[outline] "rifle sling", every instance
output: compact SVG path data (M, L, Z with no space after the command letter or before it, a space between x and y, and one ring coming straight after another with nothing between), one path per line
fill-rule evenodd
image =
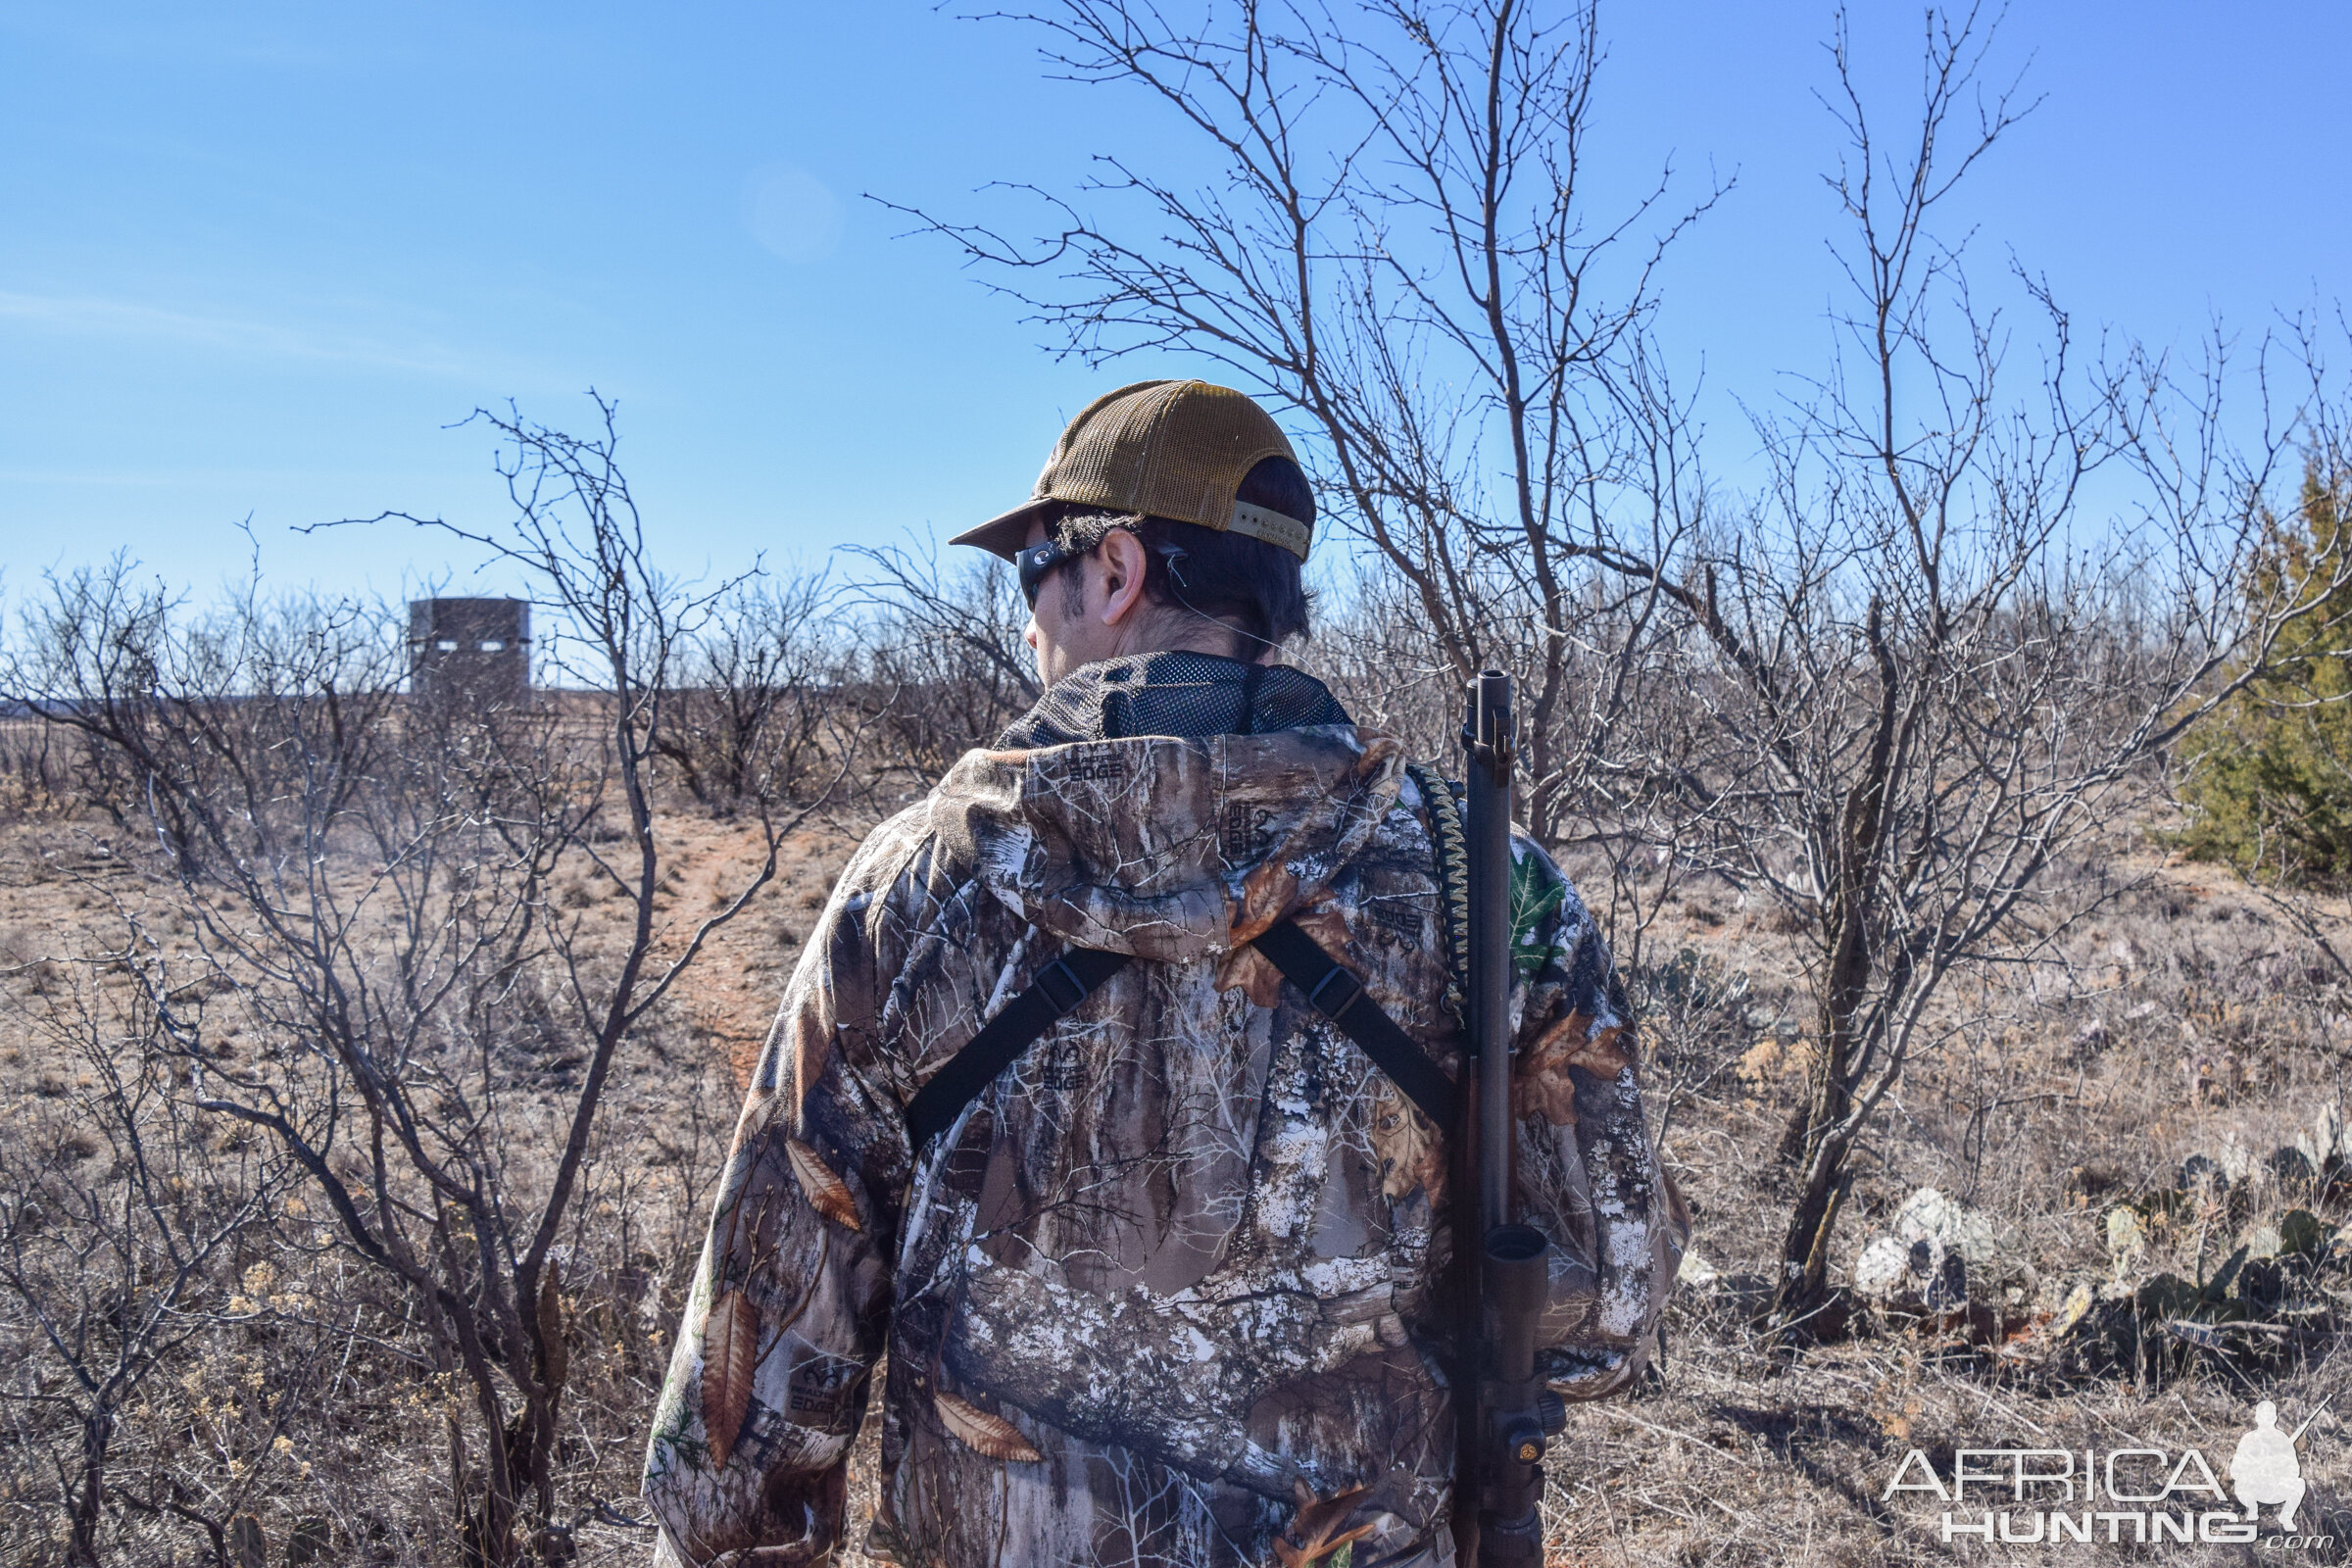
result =
M918 1150L952 1126L963 1109L1026 1050L1132 959L1128 955L1072 948L1043 969L1033 984L1012 999L916 1093L904 1113L912 1148ZM1352 1041L1440 1130L1451 1129L1455 1112L1455 1085L1365 992L1360 982L1293 922L1286 919L1266 929L1252 943L1316 1009Z

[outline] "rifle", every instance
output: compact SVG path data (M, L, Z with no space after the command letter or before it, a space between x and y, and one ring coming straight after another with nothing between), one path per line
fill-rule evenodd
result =
M1534 1364L1536 1329L1547 1294L1549 1243L1541 1231L1511 1219L1516 1141L1511 1102L1510 810L1514 753L1509 677L1489 669L1474 683L1463 740L1470 756L1467 780L1469 1071L1476 1089L1466 1102L1456 1173L1474 1178L1455 1187L1453 1233L1465 1331L1456 1383L1457 1458L1454 1511L1458 1558L1463 1568L1540 1568L1544 1557L1540 1509L1547 1438L1565 1425L1565 1404L1539 1380Z

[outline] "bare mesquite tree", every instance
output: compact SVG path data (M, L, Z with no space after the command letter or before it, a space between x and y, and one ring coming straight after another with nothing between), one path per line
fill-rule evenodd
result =
M873 719L872 742L864 753L885 809L928 787L966 750L990 743L1005 724L1031 707L1042 692L1033 656L1022 640L1029 615L1008 566L991 560L942 564L936 553L885 546L852 548L849 554L862 564L849 587L855 605L864 612L858 641L856 701Z
M535 586L547 665L575 683L530 703L480 709L462 691L397 695L398 643L390 616L356 606L182 627L156 601L123 594L121 571L61 581L8 686L48 696L56 722L90 733L123 760L170 859L208 983L191 1004L184 978L155 996L169 1052L191 1074L197 1105L295 1163L334 1218L338 1243L394 1284L424 1330L434 1369L466 1396L447 1404L448 1465L463 1556L486 1563L569 1555L571 1532L603 1502L556 1495L570 1348L563 1262L593 1169L599 1120L618 1058L732 919L776 873L779 847L849 763L846 746L829 751L830 772L756 763L734 806L756 827L759 858L739 880L688 902L655 810L656 767L671 741L677 674L710 611L736 584L697 595L656 570L615 455L611 407L601 431L585 439L493 415L514 516L504 530L443 528L474 543ZM244 1054L221 1048L219 1026L227 1015L269 1047Z
M1704 875L1718 831L1712 808L1725 783L1722 735L1705 710L1690 703L1691 684L1711 677L1712 662L1700 643L1659 612L1649 593L1628 596L1596 578L1578 595L1569 675L1579 695L1607 706L1609 751L1586 754L1582 787L1563 797L1550 842L1575 849L1577 874L1589 896L1604 897L1615 956L1637 977L1651 964L1649 937L1659 916ZM1293 651L1292 659L1330 684L1356 720L1401 738L1415 756L1449 760L1459 746L1461 684L1429 634L1412 592L1396 578L1369 571L1348 585L1347 600L1319 619L1312 642Z
M822 575L780 580L764 578L734 583L709 605L699 632L680 653L665 700L672 712L656 737L656 750L699 805L724 812L759 809L762 802L798 799L830 767L841 653L828 633L832 595Z
M2298 395L2233 445L2221 443L2227 357L2220 346L2188 386L2134 350L2079 373L2069 318L2033 278L2019 284L2038 321L2039 364L2020 388L2009 368L2015 332L1971 294L1958 248L1939 242L1935 219L1959 180L2016 122L2016 99L1980 84L1990 34L1975 14L1929 19L1919 117L1891 139L1873 128L1841 26L1834 49L1844 155L1831 183L1850 226L1839 253L1852 293L1837 365L1802 404L1764 424L1773 479L1737 530L1701 530L1668 592L1712 653L1716 675L1690 691L1734 745L1708 812L1719 824L1713 868L1775 901L1810 938L1815 1026L1809 1094L1787 1142L1796 1165L1779 1305L1793 1317L1825 1298L1830 1240L1855 1146L1936 1018L1933 1004L1956 965L2034 959L2097 898L2061 875L2073 854L2150 779L2149 762L2265 665L2279 633L2323 605L2329 583L2285 584L2248 596L2271 496L2294 442L2335 448L2341 436L2312 343L2293 342L2256 368L2267 391L2282 359ZM2125 504L2093 512L2082 499L2093 483Z
M246 1261L269 1243L269 1222L297 1175L284 1152L243 1138L220 1144L149 1048L158 1018L137 985L116 985L127 1007L110 1008L100 997L99 975L152 960L152 954L128 952L71 966L35 959L47 973L26 1011L34 1032L67 1070L20 1109L0 1152L0 1339L12 1351L0 1394L18 1455L46 1467L63 1514L62 1560L94 1566L108 1556L107 1512L120 1502L182 1516L225 1537L241 1500L236 1489L207 1488L161 1458L154 1444L121 1442L131 1409L190 1362L192 1349L218 1333ZM219 1393L256 1419L220 1425L223 1436L238 1435L246 1477L258 1483L285 1403L299 1396L301 1378L272 1378L267 1392L224 1383ZM8 1533L34 1540L48 1520L17 1519Z
M1194 187L1115 158L1085 191L1050 196L1042 238L926 218L1033 313L1058 350L1096 362L1171 347L1205 356L1296 413L1335 515L1377 576L1367 601L1406 610L1426 656L1398 659L1394 612L1348 662L1402 712L1485 663L1512 669L1526 688L1525 818L1544 841L1603 848L1637 921L1677 876L1713 875L1771 902L1807 937L1814 1020L1812 1084L1783 1152L1795 1165L1778 1305L1792 1320L1820 1304L1848 1159L1922 1039L1954 967L2033 957L2087 897L2052 873L2167 747L2262 663L2278 631L2325 599L2328 583L2247 599L2248 572L2284 451L2338 441L2314 344L2297 338L2258 355L2259 427L2224 422L2225 353L2189 372L2127 347L2083 367L2067 315L2033 278L2014 278L2027 328L1981 301L1937 223L1955 187L2026 107L1982 79L1992 27L1975 11L1927 17L1921 102L1892 139L1868 114L1840 21L1828 104L1846 144L1829 185L1842 215L1848 300L1833 365L1796 403L1758 418L1767 477L1745 501L1702 488L1696 435L1650 338L1658 255L1720 192L1673 210L1660 187L1629 211L1596 219L1580 186L1599 35L1592 8L1370 0L1339 18L1321 7L1247 4L1202 20L1116 0L1071 0L1026 15L1059 73L1153 98L1194 132L1211 172Z
M1408 594L1428 645L1458 684L1486 666L1518 676L1524 712L1525 812L1538 835L1552 838L1603 756L1661 604L1650 574L1675 552L1697 506L1687 424L1647 342L1653 268L1685 224L1715 198L1669 213L1664 186L1604 219L1592 214L1581 182L1599 42L1592 7L1558 16L1516 0L1463 6L1377 0L1338 15L1318 6L1244 3L1218 27L1121 0L1073 0L1024 18L1045 30L1050 67L1073 79L1140 88L1194 131L1216 165L1204 188L1187 188L1111 155L1102 179L1073 199L1046 196L1046 236L1008 240L999 227L931 220L1048 326L1056 348L1092 362L1171 347L1206 356L1305 421L1326 514ZM1601 562L1633 630L1616 664L1580 657L1577 631Z

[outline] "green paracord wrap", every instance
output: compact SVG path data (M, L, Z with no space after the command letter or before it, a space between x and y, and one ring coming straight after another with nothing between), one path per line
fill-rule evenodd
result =
M1448 981L1446 1001L1458 1017L1466 1017L1468 940L1468 852L1460 807L1449 784L1424 764L1407 763L1406 770L1426 804L1435 849L1443 930L1446 947Z

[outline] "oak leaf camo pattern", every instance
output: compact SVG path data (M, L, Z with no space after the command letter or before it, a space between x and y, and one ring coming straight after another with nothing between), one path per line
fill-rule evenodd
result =
M670 1551L690 1562L819 1563L842 1541L845 1463L878 1356L889 1353L880 1509L864 1548L913 1568L1127 1564L1210 1568L1304 1560L1301 1548L1349 1542L1353 1562L1449 1562L1446 1140L1246 942L1286 914L1364 980L1370 995L1450 1072L1458 1068L1426 809L1393 740L1334 724L1257 736L1126 739L967 755L927 798L874 831L848 866L802 956L747 1096L658 1413L644 1482ZM1522 1204L1558 1246L1541 1342L1552 1385L1573 1398L1607 1395L1637 1374L1679 1262L1683 1228L1643 1123L1631 1028L1605 947L1575 893L1540 850L1513 846ZM910 1151L901 1114L918 1089L1067 945L1138 957L1035 1044L927 1152Z

